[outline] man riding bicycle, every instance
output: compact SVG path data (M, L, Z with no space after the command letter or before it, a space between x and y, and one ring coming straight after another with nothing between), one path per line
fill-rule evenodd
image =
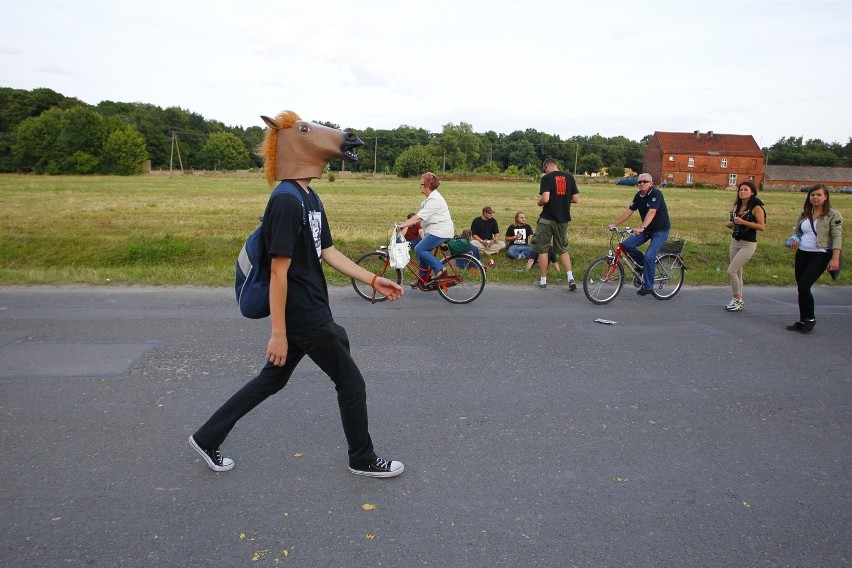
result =
M624 248L631 257L643 270L643 286L636 292L641 296L650 294L654 286L656 258L658 252L668 238L671 224L664 198L662 192L653 184L651 174L643 173L638 176L638 186L639 190L626 210L609 228L613 229L628 219L634 211L638 210L641 218L641 226L633 229L633 234L621 243ZM650 239L650 243L644 254L637 248Z

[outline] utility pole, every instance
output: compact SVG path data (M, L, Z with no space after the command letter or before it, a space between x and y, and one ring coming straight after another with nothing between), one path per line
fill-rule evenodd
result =
M171 142L170 165L170 176L172 172L173 160L175 149L177 149L178 158L181 171L183 174L183 167L181 158L180 153L178 140L176 131L171 131Z
M579 143L577 143L575 149L575 162L573 174L577 175L578 160L579 148Z
M375 138L374 153L374 168L373 173L374 177L376 176L377 172L377 151L378 137Z

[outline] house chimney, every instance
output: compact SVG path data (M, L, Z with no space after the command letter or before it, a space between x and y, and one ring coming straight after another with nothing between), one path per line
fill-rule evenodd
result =
M709 133L708 134L710 138L712 138L714 133L712 130L707 132Z
M698 138L700 134L700 131L699 130L695 130L694 132L694 136L695 134L696 138Z

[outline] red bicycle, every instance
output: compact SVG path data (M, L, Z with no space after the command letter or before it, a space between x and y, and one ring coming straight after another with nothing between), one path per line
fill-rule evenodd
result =
M625 250L622 243L631 233L631 229L627 226L623 231L613 227L610 239L610 247L607 255L593 261L585 271L583 283L584 294L594 304L605 304L615 299L623 287L625 275L624 266L633 274L633 286L639 289L643 284L643 277L641 269ZM681 254L684 244L684 240L672 240L665 243L657 254L654 286L651 292L656 299L665 300L670 299L681 289L684 280L685 268Z
M415 278L412 287L424 291L436 291L447 301L454 304L464 304L472 302L482 294L486 281L486 270L478 259L468 253L456 254L450 253L447 243L443 243L432 252L439 258L447 274L437 279L432 278L430 270L422 277L415 255L411 256L406 267ZM387 245L362 256L355 262L374 274L402 283L402 269L391 268ZM385 301L386 297L368 285L352 278L352 285L359 296L370 301Z

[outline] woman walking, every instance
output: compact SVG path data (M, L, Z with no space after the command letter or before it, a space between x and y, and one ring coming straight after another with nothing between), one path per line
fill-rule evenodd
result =
M798 292L798 301L800 316L799 320L785 329L799 331L805 334L809 333L816 327L814 301L811 288L825 270L834 271L839 270L842 241L842 218L840 212L831 208L828 187L824 184L817 184L810 189L804 203L803 210L795 227L795 234L788 242L790 247L796 249L794 269Z
M757 244L757 231L765 231L766 223L766 214L764 205L757 195L757 190L753 182L747 181L738 185L738 195L735 201L726 226L732 229L732 236L729 251L729 265L727 269L727 274L730 280L733 295L732 300L724 307L730 312L745 310L745 304L743 298L743 270L745 265L755 253Z

